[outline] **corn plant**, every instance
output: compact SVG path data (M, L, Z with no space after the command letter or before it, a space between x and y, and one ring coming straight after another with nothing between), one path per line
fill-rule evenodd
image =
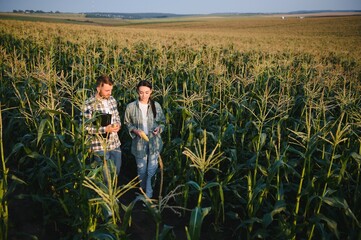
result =
M1 169L0 190L0 214L1 218L0 227L1 231L0 234L4 240L8 238L8 208L6 196L8 189L8 170L6 166L4 153L2 133L3 132L2 123L2 106L0 101L0 146L2 169Z
M199 239L200 237L202 223L204 218L210 211L210 207L202 208L202 200L204 196L203 190L204 191L216 186L219 186L219 183L215 182L205 183L205 173L211 170L221 162L224 160L221 152L216 153L218 146L217 144L211 153L207 157L207 135L204 129L203 134L202 143L199 139L195 147L195 152L192 152L189 148L185 148L183 154L187 156L191 160L192 164L190 166L195 168L199 175L197 181L189 181L186 183L194 188L198 191L198 199L195 207L192 211L189 227L189 231L187 228L187 239ZM222 192L219 193L222 194Z
M110 164L112 166L108 166L107 160L103 159L102 171L98 171L96 170L89 173L89 176L86 176L83 183L84 186L94 191L97 196L89 200L92 205L100 206L104 210L103 214L105 219L109 218L109 224L108 228L111 233L114 228L114 236L118 239L125 235L126 226L130 226L130 220L129 215L134 205L134 203L127 207L125 206L126 212L123 224L121 221L119 207L120 203L119 200L125 193L131 189L136 187L140 182L135 178L123 186L119 187L116 174L114 165ZM97 176L97 172L104 172L105 174L104 178ZM121 231L117 231L116 225L122 224ZM92 233L90 235L94 237L98 234Z

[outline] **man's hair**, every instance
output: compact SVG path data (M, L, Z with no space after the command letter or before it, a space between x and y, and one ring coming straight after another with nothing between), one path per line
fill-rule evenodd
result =
M105 75L102 75L98 77L96 83L97 88L99 86L103 86L105 84L111 85L111 87L114 83L113 81L109 76Z

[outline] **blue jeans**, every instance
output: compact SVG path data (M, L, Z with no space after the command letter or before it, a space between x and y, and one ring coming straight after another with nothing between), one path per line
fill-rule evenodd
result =
M105 156L106 161L107 159L108 166L111 166L111 164L116 167L115 168L117 176L119 174L122 162L122 153L120 147L119 147L112 150L107 150ZM104 155L104 151L96 151L94 154L94 156L95 160L101 163L103 162Z
M145 191L146 195L150 198L152 198L153 194L153 187L152 182L154 174L155 175L158 168L158 159L159 153L153 154L149 154L149 148L147 144L146 146L146 152L148 152L148 154L143 158L136 158L137 170L139 176L140 184L141 188Z

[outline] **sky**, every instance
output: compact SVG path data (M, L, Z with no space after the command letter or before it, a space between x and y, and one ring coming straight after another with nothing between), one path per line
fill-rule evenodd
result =
M303 10L361 10L361 0L217 0L134 0L0 0L0 12L11 12L14 10L39 10L47 12L54 11L75 13L88 12L106 12L129 13L163 13L186 14L200 14L223 13L278 13Z

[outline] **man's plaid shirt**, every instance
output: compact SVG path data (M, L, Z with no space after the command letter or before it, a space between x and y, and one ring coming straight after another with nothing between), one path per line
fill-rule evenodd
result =
M90 136L91 140L91 148L94 152L99 151L104 151L102 146L102 142L107 145L107 150L112 150L120 146L121 144L117 133L109 133L108 138L105 138L101 135L106 133L105 130L106 127L97 127L93 124L95 113L103 113L103 114L107 113L112 115L111 123L121 123L119 113L117 107L117 103L115 99L111 96L106 100L102 100L98 99L94 96L90 98L85 102L85 107L83 113L85 120L85 126ZM109 113L105 107L102 101L107 101L109 108Z

